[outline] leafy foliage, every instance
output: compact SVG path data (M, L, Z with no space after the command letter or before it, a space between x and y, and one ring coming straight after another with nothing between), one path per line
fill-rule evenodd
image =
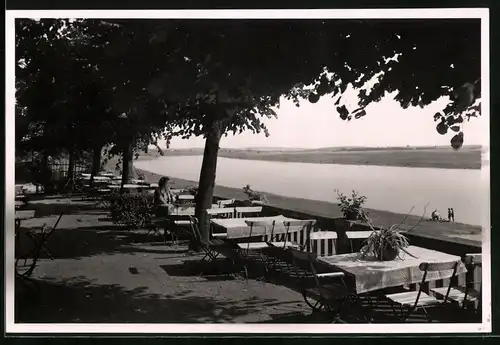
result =
M181 193L189 195L192 195L196 197L198 193L198 186L197 186L191 185L193 186L189 186L183 189Z
M409 246L409 242L406 236L395 230L395 224L388 229L384 228L373 232L368 238L360 251L363 256L372 255L379 260L385 260L389 259L387 252L390 251L396 252L398 257L401 252L405 252L409 254L405 249Z
M111 218L115 224L120 224L125 225L132 229L135 229L150 223L154 213L154 207L150 196L143 193L137 194L118 194L112 199L114 199L110 206L109 213Z
M366 196L360 195L354 189L352 192L351 197L349 197L340 192L341 191L336 190L337 196L338 201L339 199L339 206L345 218L362 219L366 218L367 212L363 210L363 205L366 201Z

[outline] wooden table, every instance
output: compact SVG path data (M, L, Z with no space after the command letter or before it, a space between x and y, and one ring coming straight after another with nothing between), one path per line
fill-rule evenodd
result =
M193 207L184 207L179 206L172 208L170 215L175 215L180 216L184 215L185 216L194 216L195 214L195 208ZM159 208L168 208L172 206L170 205L167 204L163 205L158 205Z
M35 211L33 210L17 210L15 213L15 220L16 230L19 229L21 222L21 220L24 220L34 218L35 214Z
M35 214L35 210L19 210L15 212L15 248L18 254L20 251L20 243L19 236L20 236L19 232L21 225L21 221L24 220L34 218Z
M211 219L211 222L214 227L219 229L226 233L228 239L245 238L249 237L251 232L252 236L268 236L272 234L274 235L286 233L286 229L283 223L285 221L291 221L296 219L286 217L282 215L266 217L233 218ZM246 223L246 221L269 221L269 223L275 220L275 226L273 231L271 224L270 226L256 226L251 229ZM295 227L291 226L289 230L290 233L300 231L304 227Z
M420 263L425 262L451 262L460 260L460 257L428 249L415 246L410 246L406 249L410 254L414 255L416 258L404 253L400 257L390 261L379 261L372 257L362 257L360 253L353 253L349 254L318 257L318 261L331 266L337 270L343 271L354 278L356 293L361 294L367 292L374 291L390 287L396 287L411 284L420 283L422 280L423 273L419 268ZM428 272L426 281L446 279L452 276L452 270L445 270L447 271ZM465 264L461 263L458 268L456 275L461 274L466 272Z

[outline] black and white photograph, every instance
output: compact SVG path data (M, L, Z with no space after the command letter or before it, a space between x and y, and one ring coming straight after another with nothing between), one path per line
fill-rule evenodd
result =
M5 316L7 333L384 333L491 333L489 118L489 13L487 8L435 8L431 9L339 10L122 10L6 11L6 110Z

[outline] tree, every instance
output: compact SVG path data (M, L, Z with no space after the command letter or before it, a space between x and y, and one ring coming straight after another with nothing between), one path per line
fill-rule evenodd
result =
M411 105L423 107L443 96L450 96L450 104L436 117L440 122L438 132L444 126L455 131L466 113L477 115L479 105L473 103L480 98L480 20L378 21L340 20L318 21L263 20L245 21L199 21L143 21L152 33L149 42L166 44L170 63L159 69L149 85L150 91L163 98L169 113L169 130L175 135L188 136L204 136L206 140L196 210L204 236L209 236L205 210L211 206L216 170L217 156L221 137L229 132L241 132L247 129L268 134L259 116L275 116L272 106L279 106L280 95L293 100L299 107L301 98L314 102L321 96L329 94L334 97L340 117L349 120L366 115L364 108L370 103L379 101L386 93L397 92L395 99L405 108ZM349 84L358 89L359 107L351 112L340 101ZM453 147L461 147L464 134L460 131L452 141ZM375 84L366 88L366 84L374 78Z
M129 173L135 144L141 149L155 139L156 133L162 130L165 121L157 122L162 108L159 102L144 91L143 84L134 84L126 73L113 74L114 69L100 68L105 57L104 67L119 63L123 55L111 54L117 50L109 49L110 37L116 38L113 43L122 44L126 39L116 26L109 25L101 21L53 19L33 20L28 19L16 21L16 51L17 57L16 76L18 108L18 146L27 150L39 150L47 146L44 150L50 152L65 150L69 151L70 163L74 162L74 157L83 151L92 151L94 155L92 173L92 177L99 171L102 148L108 144L114 143L124 157L124 165L123 184L130 179ZM131 123L123 123L122 114L126 114ZM71 163L69 175L72 175ZM127 65L131 71L133 66Z

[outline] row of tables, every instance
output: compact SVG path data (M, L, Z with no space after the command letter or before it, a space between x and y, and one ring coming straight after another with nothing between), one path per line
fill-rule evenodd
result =
M369 256L362 257L360 253L354 253L338 255L322 256L318 257L318 261L331 267L335 270L344 272L354 278L356 293L361 294L386 288L418 283L422 281L422 272L418 266L423 262L437 262L441 263L458 261L460 257L416 246L411 246L406 249L410 255L403 253L400 257L390 261L381 261ZM212 226L222 232L227 239L236 239L247 238L250 234L250 228L245 221L273 221L277 224L281 224L285 221L293 221L294 219L280 215L271 217L233 218L211 219ZM428 272L427 281L449 279L453 273L452 269L447 271ZM174 211L173 215L195 215L194 207L183 207L179 205ZM251 229L253 236L265 236L270 234L269 228L264 226L256 226ZM150 187L138 184L124 185L124 189L138 189ZM272 230L274 234L284 234L286 230L284 226L277 226ZM457 274L466 273L466 267L462 264L458 266ZM111 176L101 176L96 180L111 181ZM108 187L115 188L111 183Z
M390 287L396 287L408 284L421 283L423 274L419 267L422 262L445 263L459 261L461 257L416 246L410 246L406 249L410 255L402 253L399 258L389 261L381 261L369 256L364 257L359 253L323 256L318 257L319 262L329 266L336 271L344 272L354 278L356 294L360 294ZM224 219L211 219L212 225L225 233L227 239L247 238L250 234L250 228L245 221L273 221L281 223L296 220L279 215L272 217L234 218ZM426 280L431 281L446 279L452 277L453 269L434 272L428 272ZM270 228L262 226L252 228L252 236L265 236L270 234ZM458 267L456 275L466 273L466 266L462 262ZM281 234L286 232L284 227L278 226L273 229L273 234Z

